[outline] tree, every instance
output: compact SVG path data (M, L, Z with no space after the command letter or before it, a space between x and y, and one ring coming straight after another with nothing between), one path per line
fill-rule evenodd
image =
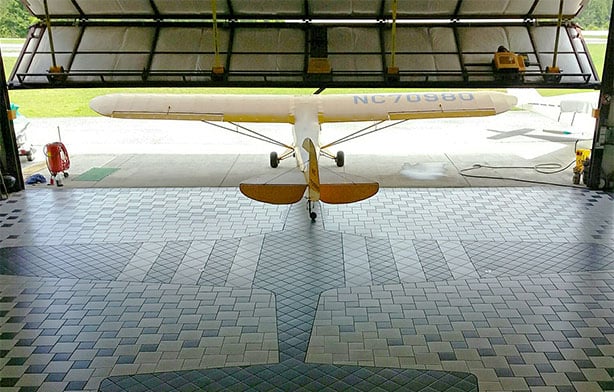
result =
M585 8L580 13L576 20L584 29L591 30L606 30L609 28L610 14L612 7L612 0L590 0Z
M0 37L11 37L22 38L26 36L29 26L37 20L25 8L19 0L0 0Z

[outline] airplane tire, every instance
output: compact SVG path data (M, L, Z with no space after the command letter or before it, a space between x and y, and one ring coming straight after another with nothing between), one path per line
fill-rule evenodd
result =
M270 166L273 168L277 168L279 164L279 161L277 152L274 151L270 153Z
M315 222L317 217L317 214L315 212L311 212L310 215L310 219L311 217L312 222Z
M342 151L338 151L335 160L338 167L343 167L344 165L344 152Z

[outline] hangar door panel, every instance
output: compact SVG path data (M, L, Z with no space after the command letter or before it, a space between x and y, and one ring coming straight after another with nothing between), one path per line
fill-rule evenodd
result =
M79 16L80 14L74 4L71 0L48 0L48 5L50 16L61 15ZM45 13L44 4L44 0L29 0L26 2L22 2L31 12L34 15L40 18L44 18Z
M304 67L305 39L305 32L299 29L255 28L239 28L235 30L231 58L229 66L229 80L249 80L258 75L265 75L275 80L292 80L301 81Z
M28 74L27 83L48 83L46 72L52 64L52 59L48 37L45 33L45 27L35 27L31 29L30 34L39 38L27 41L20 57L14 68L13 73L20 74ZM73 27L63 27L55 30L55 38L56 60L58 64L70 64L72 61L72 55L74 43L78 41L80 34L80 29Z
M564 73L571 76L565 76L566 81L577 82L581 81L585 73L589 71L591 62L590 57L580 33L580 29L572 28L566 28L560 35L560 39L557 56L557 64L563 69ZM553 41L546 38L556 33L556 27L552 26L532 27L531 29L540 62L547 65L552 64L555 52Z
M149 79L153 81L161 80L182 82L189 81L209 80L211 68L214 63L215 52L213 35L213 29L209 27L180 28L166 27L160 28L151 63ZM222 47L228 46L229 35L227 31L221 30L217 36ZM221 63L226 62L226 57L224 53L218 58ZM182 72L177 72L177 64L184 64Z
M151 4L148 0L104 0L105 6L101 7L101 0L82 0L77 2L79 9L86 15L90 15L94 16L98 15L121 14L125 14L129 15L134 14L146 14L153 15L154 13Z
M558 48L554 48L559 0L440 0L398 1L397 19L392 20L393 0L283 0L218 0L214 19L211 1L191 0L49 0L51 31L42 21L31 27L29 36L10 78L10 88L89 86L268 86L409 87L537 87L590 88L598 86L599 81L579 29L570 19L582 9L587 0L565 0L564 17ZM500 46L524 57L526 67L517 78L503 78L493 67L493 57ZM44 14L43 0L30 0L27 4L34 15ZM552 79L546 70L553 65L559 66L562 72ZM50 30L56 46L52 52L49 42Z
M453 30L449 28L441 27L398 27L397 32L396 57L396 65L403 71L400 77L402 81L462 82L462 68L460 63ZM389 30L385 36L387 54L392 52L392 37ZM387 62L391 64L391 56L387 55Z
M91 71L102 70L114 70L107 76L109 81L120 81L131 80L133 76L125 75L121 73L141 72L145 69L152 46L153 28L121 27L108 28L100 27L90 27L85 30L80 44L78 53L70 70L75 72L74 81L89 81L97 79L97 75L78 76L78 72L86 74ZM106 38L100 41L101 36Z
M233 11L237 17L243 17L249 15L261 16L282 15L296 15L298 16L302 14L304 0L298 0L273 1L267 0L234 0L230 2ZM222 3L219 0L218 3Z
M333 27L328 29L328 58L334 73L335 80L341 81L355 79L355 75L362 74L364 78L368 78L372 81L378 80L383 81L383 76L381 72L384 65L382 60L381 49L380 31L378 29L370 28Z
M185 0L181 1L173 0L158 0L154 3L160 15L167 15L170 17L175 17L178 15L184 15L189 14L193 16L203 16L210 17L212 12L211 7L211 1L193 0ZM222 15L226 15L229 13L227 1L217 1L217 12Z
M272 20L278 16L311 19L359 19L366 18L374 20L391 19L393 0L219 0L216 5L218 15L225 18ZM400 0L397 5L398 17L417 19L449 19L478 17L551 18L558 16L559 0ZM110 18L119 18L126 15L145 18L153 15L164 18L181 17L193 18L198 17L210 18L212 11L211 0L47 0L51 17L83 17L90 18L103 15ZM588 0L565 0L563 14L566 19L570 19L579 13ZM25 6L36 16L42 19L45 14L43 0L22 0Z
M525 15L528 17L557 17L559 8L559 0L543 0L536 2L532 1L512 0L462 0L458 16L465 16L470 15L475 16L479 15L488 16L497 15L503 17ZM585 0L565 0L563 3L563 15L567 18L574 16L579 12L587 1Z
M325 15L329 16L333 15L339 17L345 17L349 15L356 16L371 16L379 14L381 5L378 1L362 0L338 0L334 1L326 0L313 0L309 2L309 9L311 14L315 16Z

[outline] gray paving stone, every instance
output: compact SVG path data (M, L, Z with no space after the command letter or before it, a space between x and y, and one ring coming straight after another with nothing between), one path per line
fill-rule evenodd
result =
M276 302L271 294L249 289L258 281L262 289L279 285L282 294L290 276L313 276L314 270L292 270L293 258L284 258L281 264L265 264L288 253L312 260L326 260L323 285L310 283L308 296L281 296L285 310L314 305L304 302L319 295L319 287L347 287L329 298L327 318L314 317L316 323L325 320L338 330L337 342L319 347L318 360L350 362L350 349L357 363L384 366L427 366L416 359L418 354L429 366L476 370L482 386L504 387L491 366L534 366L545 371L557 361L577 366L571 371L575 387L595 388L595 381L579 381L580 377L605 377L603 371L614 368L606 359L614 355L612 321L612 281L614 230L608 230L614 220L613 198L606 194L584 190L537 188L494 188L487 189L384 189L374 198L359 204L318 206L320 219L316 225L305 225L302 207L269 206L245 200L235 189L204 189L66 190L62 194L34 188L0 204L0 221L11 215L19 216L0 228L0 277L13 283L0 296L20 298L0 303L0 312L11 312L1 323L2 333L20 334L0 341L0 350L9 349L7 362L19 363L19 355L30 356L30 363L50 364L57 353L89 359L94 372L86 384L94 389L105 374L135 371L134 363L117 363L112 360L139 363L138 372L159 370L175 361L174 366L208 366L192 358L199 349L218 366L256 360L278 361ZM540 387L538 378L528 375L505 381L507 387ZM242 335L248 340L242 353L220 355L223 344L239 344ZM156 359L150 352L130 351L130 345L157 345L165 354ZM541 372L545 386L568 386L561 380ZM92 350L78 347L102 342L109 347L98 348L92 360ZM202 276L211 283L229 287L195 287ZM14 281L21 275L38 276L19 286ZM305 341L309 340L310 321L303 321ZM48 381L44 388L64 387L63 382ZM21 372L24 367L1 365L1 369ZM61 340L47 340L62 327ZM262 267L271 268L265 280L259 273ZM232 335L215 341L222 329ZM204 331L200 341L191 333L196 330ZM368 339L372 355L364 354ZM142 298L158 298L154 304ZM334 356L325 350L334 346ZM62 362L78 361L71 356ZM157 361L140 363L140 358Z
M575 327L570 321L554 321L547 323L543 318L527 315L520 324L515 324L518 315L524 312L523 308L536 309L529 305L536 298L519 294L543 292L543 283L574 282L558 292L556 300L538 301L537 311L546 314L556 314L554 308L571 304L585 304L596 310L591 312L593 324L608 324L607 312L602 318L596 314L605 305L611 302L607 296L597 299L592 296L578 296L573 294L587 287L599 286L609 293L614 292L614 271L602 271L598 273L581 273L553 275L528 283L525 277L468 281L473 288L485 293L493 291L504 293L502 285L515 286L514 295L498 296L482 295L479 299L473 296L474 291L459 291L447 286L449 282L436 282L432 288L447 294L439 295L429 287L418 289L417 284L405 283L402 290L395 287L373 286L363 294L362 305L376 312L368 312L369 318L384 320L399 309L382 307L372 298L392 296L393 303L397 297L411 296L413 303L429 302L447 304L446 297L467 295L470 302L476 299L485 300L520 312L496 312L489 303L457 308L461 317L466 321L449 323L452 334L445 335L437 332L437 323L445 321L441 316L426 316L430 309L403 312L404 320L416 323L425 319L428 325L419 324L408 330L407 324L378 327L377 323L354 322L354 332L335 331L341 342L351 342L349 360L358 363L380 357L386 351L385 358L396 358L398 363L437 369L454 362L456 368L478 368L490 369L491 373L477 372L481 387L488 387L489 383L498 380L504 388L525 388L542 385L561 386L570 385L567 378L551 376L540 378L546 374L574 374L578 383L589 374L595 382L612 375L605 363L596 364L588 360L584 350L597 348L592 340L603 335L598 328ZM332 289L322 295L316 316L323 310L323 297L327 305L343 296ZM324 346L322 351L307 360L336 362L329 347ZM400 338L401 346L392 346L389 340L369 340L363 334L377 332L380 338ZM319 328L312 330L312 342L323 336ZM606 355L601 349L611 347L612 341L598 347L599 355ZM545 325L556 330L542 335L540 331ZM453 341L464 342L464 346L454 346ZM498 371L503 377L496 377L494 370ZM592 336L581 338L581 333ZM569 347L559 345L564 341ZM513 281L522 283L519 287Z
M110 323L94 324L96 331L85 331L92 319L86 317L73 319L78 324L67 326L57 322L54 335L37 337L26 347L19 347L20 340L14 339L2 349L8 349L11 357L30 356L39 348L49 352L45 359L41 356L36 357L37 362L45 365L39 372L45 375L66 373L65 381L75 381L88 382L94 373L100 377L113 375L138 373L140 364L155 362L155 369L168 369L168 365L180 370L193 367L188 362L168 361L168 354L175 353L172 358L190 358L207 359L207 353L197 347L201 344L210 344L212 338L201 338L204 332L197 328L207 313L199 313L192 315L181 315L182 308L162 311L145 319L141 306L148 301L171 301L170 297L164 297L164 292L178 292L181 286L165 286L165 290L149 290L150 285L142 285L141 290L150 293L146 298L127 298L123 287L114 288L110 282L107 288L93 288L87 293L80 287L80 295L94 299L101 295L118 299L125 298L124 303L128 309L134 307L133 311L119 315L124 324ZM19 296L6 297L6 293L27 291L41 295L56 294L69 297L72 290L81 281L32 278L0 275L0 297L8 300L1 302L13 304L6 314L10 317L21 303L27 304L25 309L32 309L30 303L20 302ZM220 347L229 353L239 353L247 355L241 364L250 364L250 358L259 364L268 359L269 352L276 352L277 346L271 343L265 355L259 345L252 355L243 344L226 344L220 340ZM271 293L263 290L248 289L254 308L261 305L274 307L275 303ZM218 336L222 339L224 327L219 327L229 312L212 311L208 326L215 325ZM201 309L201 301L193 299L194 294L187 294L190 299L181 295L176 296L178 306L184 305L189 309ZM20 366L1 366L3 377L12 376L21 377L29 365L24 364ZM170 316L175 320L172 326L177 331L171 341L165 341L163 323L163 316ZM241 326L236 335L249 342L264 342L263 332L241 334ZM218 293L217 299L223 303L235 303L232 291ZM70 313L69 308L62 306L50 306L44 311L60 315ZM36 329L24 330L26 323L0 325L4 334L7 325L14 325L18 327L15 332L23 332L31 335ZM163 335L143 335L145 328L158 328ZM146 357L141 351L146 343L155 351ZM21 386L39 386L51 389L51 383L38 384L25 384ZM194 292L197 296L201 290L206 293L210 287L194 287ZM80 341L92 348L85 350L79 349ZM194 325L196 330L181 331L187 325ZM77 370L73 369L78 361L85 368ZM125 339L134 339L131 345L123 345ZM234 312L232 320L240 320L238 312ZM114 306L112 302L100 302L103 306ZM111 333L114 338L104 338L105 333ZM254 326L257 330L259 325L256 317ZM69 342L63 342L64 337L71 337ZM262 317L269 326L272 321ZM50 321L45 327L54 328ZM22 378L21 383L30 381ZM21 353L24 348L30 351ZM138 327L143 321L145 326ZM258 304L258 298L264 302ZM8 341L2 340L4 346ZM193 348L190 342L196 343ZM270 332L274 335L275 329Z

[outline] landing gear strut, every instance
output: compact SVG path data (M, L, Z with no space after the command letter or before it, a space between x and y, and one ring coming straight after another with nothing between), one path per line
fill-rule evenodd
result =
M308 200L308 207L309 215L313 223L314 221L315 223L317 216L316 212L313 211L313 202L310 200Z

